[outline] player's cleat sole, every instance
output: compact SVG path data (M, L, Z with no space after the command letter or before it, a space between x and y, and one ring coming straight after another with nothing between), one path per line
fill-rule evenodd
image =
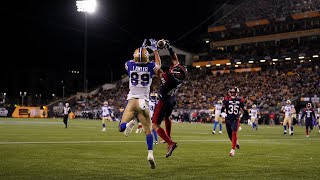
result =
M174 143L170 145L169 144L167 153L166 155L166 158L170 157L175 149L177 148L177 143Z
M147 159L148 159L150 166L151 169L155 169L156 167L156 165L153 155L148 155Z
M157 168L156 167L156 164L154 160L148 160L150 164L150 168L153 169Z

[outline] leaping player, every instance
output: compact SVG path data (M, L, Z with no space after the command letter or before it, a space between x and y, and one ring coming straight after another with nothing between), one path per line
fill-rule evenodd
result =
M147 160L149 161L151 169L154 169L156 166L153 153L153 137L151 133L151 123L150 114L148 106L150 90L150 87L152 83L152 78L161 67L161 60L157 48L157 41L153 39L149 39L151 46L148 47L154 52L155 58L155 62L149 60L149 53L146 47L141 47L136 49L133 55L134 59L130 60L125 63L125 67L128 73L129 79L129 88L130 90L127 96L127 105L125 109L123 114L122 119L119 125L119 131L124 133L125 136L128 136L131 132L132 128L134 125L134 121L131 121L136 114L145 131L148 153Z
M161 81L160 91L159 96L159 100L156 106L154 114L152 119L153 129L155 129L157 133L168 145L166 156L167 159L177 147L177 143L172 141L171 136L171 127L172 123L170 117L173 110L176 104L176 99L175 95L177 90L181 86L187 75L187 69L182 65L179 62L178 56L170 45L168 40L166 44L166 49L168 50L171 57L172 63L170 67L169 72L163 72L161 69L158 74L157 74ZM166 131L160 126L163 120L165 123Z

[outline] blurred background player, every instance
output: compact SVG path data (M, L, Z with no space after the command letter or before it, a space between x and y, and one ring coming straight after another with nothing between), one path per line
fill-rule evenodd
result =
M157 93L151 93L150 95L150 99L149 104L150 113L151 121L154 113L154 111L155 107L157 103ZM152 131L154 139L154 144L158 144L159 143L158 138L158 136L156 130L152 128Z
M214 126L212 133L212 134L216 134L215 130L216 130L217 125L219 122L219 134L222 134L222 122L223 118L221 114L222 106L222 101L220 100L216 103L218 104L213 105L215 106L214 111L215 115Z
M159 70L158 77L160 78L161 82L159 97L159 100L155 108L154 114L152 120L153 127L157 133L168 145L166 156L167 157L171 156L173 150L177 147L177 143L172 141L171 136L171 128L172 124L170 117L173 110L176 104L176 99L175 95L177 90L181 86L187 75L187 70L184 66L179 63L179 60L176 54L170 45L168 41L166 41L166 48L169 52L172 61L172 65L170 67L169 72L164 72L161 70ZM166 131L160 126L164 119L165 123Z
M290 100L288 100L287 99L285 107L284 105L281 110L285 113L285 115L283 123L284 130L284 134L287 134L287 125L288 123L289 133L291 135L293 135L294 131L293 132L292 118L293 120L292 114L296 113L294 106L292 105Z
M225 111L226 115L225 121L226 123L226 127L229 139L232 141L232 146L229 154L232 158L235 154L235 150L236 146L239 150L240 146L237 137L237 133L239 125L239 121L240 111L244 111L244 101L243 99L238 97L239 88L234 87L230 89L229 90L229 95L224 98L222 111Z
M313 131L313 120L317 117L315 116L315 112L312 108L312 107L311 103L307 103L307 105L305 109L303 111L301 119L302 121L305 116L306 135L306 137L309 137L309 133L310 133L312 129ZM309 132L309 128L310 126L310 130Z
M65 129L66 128L68 127L68 123L69 115L71 112L71 110L69 106L69 103L65 103L65 105L63 109L63 121L65 125Z
M155 57L155 61L149 61L149 53L146 47L141 47L136 49L133 55L134 59L126 62L125 65L129 78L129 92L127 96L127 105L122 116L121 122L119 124L119 131L124 133L125 136L128 136L131 132L134 125L134 121L131 121L136 115L145 130L148 153L147 160L149 161L151 169L154 169L156 166L153 154L153 137L151 133L151 123L149 110L148 105L150 91L150 87L152 83L152 78L161 67L161 62L159 54L157 48L157 41L153 39L149 39L151 46L147 46L154 52Z
M102 108L102 131L106 131L106 126L105 121L107 120L112 121L112 119L110 115L111 113L111 109L109 105L108 107L108 103L109 102L105 101Z
M251 106L253 107L251 108L249 113L251 118L250 119L251 121L252 131L257 130L258 130L258 121L260 114L259 110L256 106L255 104Z
M136 130L135 133L140 133L144 130L143 129L141 122L138 122L138 125ZM135 119L133 120L137 122L139 120L135 120Z

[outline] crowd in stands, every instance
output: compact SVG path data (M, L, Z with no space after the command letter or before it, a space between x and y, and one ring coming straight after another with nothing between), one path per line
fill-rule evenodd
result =
M274 113L280 115L280 110L285 100L289 99L294 102L301 95L307 95L320 94L320 60L313 60L315 61L301 63L285 62L277 64L273 66L265 66L262 71L256 72L230 73L213 75L208 68L200 69L190 69L189 77L180 88L177 93L177 104L176 109L173 113L173 117L178 121L197 121L206 119L211 121L212 119L208 110L213 109L213 105L219 100L223 98L227 93L230 86L237 86L240 90L240 94L246 101L246 105L249 109L255 103L261 110L262 114L270 115L270 113ZM98 93L88 97L84 101L83 105L79 105L75 108L81 111L98 112L101 108L104 101L108 101L113 110L115 119L119 119L121 114L121 110L125 106L126 98L128 91L128 82L119 82L116 88L106 90L102 90ZM156 92L159 87L159 81L155 78L151 91Z
M282 40L277 42L273 41L257 43L245 44L220 48L211 49L208 54L208 55L200 57L199 61L213 60L218 59L232 59L247 60L252 59L257 60L264 59L267 57L271 58L294 57L298 58L299 54L303 54L304 56L308 55L312 56L314 52L315 53L319 52L320 48L320 36L316 36L312 37L303 37L299 39ZM272 54L272 57L269 55Z
M225 18L224 16L218 24L225 25L231 25L244 23L248 21L263 19L274 19L286 17L292 14L294 14L311 11L320 11L320 1L316 0L244 0L246 1L241 1L241 3L230 9L225 13ZM232 13L228 14L228 11Z

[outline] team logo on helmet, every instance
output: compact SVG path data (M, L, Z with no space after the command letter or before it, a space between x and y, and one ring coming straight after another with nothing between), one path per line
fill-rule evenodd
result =
M170 72L176 80L177 80L181 81L185 79L187 75L187 71L186 67L180 64L176 64L178 65L173 66L170 71Z
M141 48L137 48L134 53L133 55L134 57L134 61L137 63L145 63L149 62L149 54L148 50L144 47L139 47Z

